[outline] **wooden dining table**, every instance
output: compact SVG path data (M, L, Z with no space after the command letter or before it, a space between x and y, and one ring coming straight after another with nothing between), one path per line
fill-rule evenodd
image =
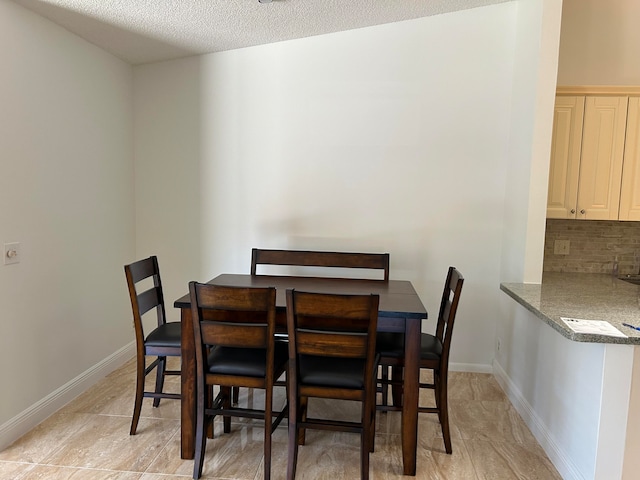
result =
M401 431L404 475L416 476L419 382L419 368L421 321L427 318L427 312L410 281L397 280L366 280L362 279L235 274L222 274L207 282L210 284L249 287L276 287L277 324L286 330L286 310L285 291L291 288L307 292L353 294L376 294L380 296L379 307L378 331L405 333L405 360ZM181 458L186 459L194 458L196 414L196 364L190 298L187 294L175 301L174 307L181 309L182 353L181 390Z

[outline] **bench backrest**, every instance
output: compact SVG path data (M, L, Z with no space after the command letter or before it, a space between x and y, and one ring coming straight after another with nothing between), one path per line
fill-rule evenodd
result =
M389 253L359 253L291 250L277 250L252 248L251 275L257 275L257 265L271 265L317 267L346 268L382 270L384 282L389 280Z

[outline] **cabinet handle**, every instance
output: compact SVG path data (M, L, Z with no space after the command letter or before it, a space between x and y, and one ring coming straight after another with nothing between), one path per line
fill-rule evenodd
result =
M575 214L576 212L576 210L575 209L571 209L570 212L571 214Z
M585 214L587 212L583 209L581 209L580 212L581 214Z

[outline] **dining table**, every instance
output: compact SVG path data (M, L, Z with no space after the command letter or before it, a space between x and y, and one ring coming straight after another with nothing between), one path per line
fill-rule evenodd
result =
M404 475L416 476L416 463L418 420L420 340L422 320L427 318L427 312L411 282L404 280L377 280L345 278L273 275L225 274L217 276L206 283L218 285L248 287L276 287L276 322L280 330L286 333L286 289L318 293L361 294L379 294L379 310L377 331L382 332L401 332L405 334L405 357L401 419L401 432ZM181 459L194 459L196 414L196 362L190 298L187 294L174 301L174 307L181 310L182 355L181 378Z

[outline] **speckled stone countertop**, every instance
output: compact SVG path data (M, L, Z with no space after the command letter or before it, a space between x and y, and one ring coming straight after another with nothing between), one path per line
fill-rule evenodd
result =
M579 342L627 344L640 344L640 332L621 325L623 322L640 327L640 286L632 284L605 274L563 273L544 273L541 284L528 284L504 283L499 286L502 290L565 337ZM601 335L583 334L577 333L566 326L561 317L575 318L589 320L606 320L629 338L624 338Z

